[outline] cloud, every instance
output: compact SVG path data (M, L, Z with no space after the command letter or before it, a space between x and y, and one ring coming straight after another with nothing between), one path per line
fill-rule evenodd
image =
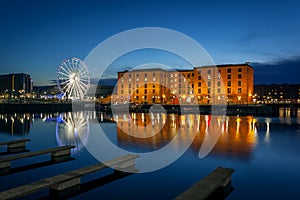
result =
M273 84L271 83L280 84L286 83L291 84L299 84L300 82L299 73L300 75L300 56L296 57L295 57L288 59L284 59L280 60L261 63L252 63L251 65L254 69L255 84Z
M257 33L253 31L251 32L250 32L244 35L240 38L239 38L237 42L240 44L242 44L242 45L250 43L259 37Z

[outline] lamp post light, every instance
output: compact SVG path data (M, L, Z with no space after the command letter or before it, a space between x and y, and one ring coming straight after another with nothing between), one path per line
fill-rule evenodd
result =
M237 97L238 103L239 104L241 104L241 96L239 96ZM247 100L247 102L248 102L248 101Z
M9 97L8 90L7 88L4 93L5 93L4 96L4 97L7 101Z

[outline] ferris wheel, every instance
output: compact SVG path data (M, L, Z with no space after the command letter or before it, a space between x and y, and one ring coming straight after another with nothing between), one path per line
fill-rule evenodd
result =
M84 97L88 90L90 86L90 74L87 65L81 60L77 58L71 58L63 61L60 65L57 72L57 84L59 89L63 94L69 98L74 99L80 99Z

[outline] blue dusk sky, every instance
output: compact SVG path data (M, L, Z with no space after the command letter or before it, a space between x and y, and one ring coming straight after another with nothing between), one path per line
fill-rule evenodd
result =
M116 34L131 29L145 27L161 27L175 30L187 35L201 44L216 64L237 63L250 62L255 71L255 83L299 83L300 65L300 1L261 1L257 0L247 1L215 1L168 1L154 0L150 1L144 0L135 1L119 0L104 1L52 0L1 0L0 5L0 74L24 72L30 74L33 79L35 85L45 85L56 79L56 73L59 65L65 58L76 57L84 60L87 56L99 43ZM180 68L191 68L186 63L172 55L163 52L151 51L138 52L122 57L111 64L114 72L120 71L145 62L162 63ZM116 73L112 73L108 77L116 77Z

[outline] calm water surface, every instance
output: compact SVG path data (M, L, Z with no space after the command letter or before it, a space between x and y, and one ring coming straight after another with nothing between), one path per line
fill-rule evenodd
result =
M100 125L105 132L107 137L115 144L122 148L132 152L150 152L161 148L170 142L176 134L180 134L180 139L183 141L192 137L193 133L197 133L194 141L184 155L166 168L153 172L141 174L135 174L94 189L71 198L72 199L121 199L170 199L174 198L219 166L229 167L235 169L232 179L232 183L235 189L227 199L298 199L300 187L300 117L296 118L285 117L269 118L248 116L244 117L227 117L198 115L134 114L128 115L120 114L113 116L92 112L78 112L80 113L28 114L0 114L0 141L11 140L21 138L31 138L26 148L32 151L70 144L76 146L72 153L75 160L30 170L0 177L0 191L18 186L41 179L93 164L99 162L84 148L92 134L96 134ZM209 127L214 127L221 133L218 141L213 150L203 160L198 157L199 150L205 137L209 136ZM48 161L49 156L41 156L12 163L16 167L34 162ZM83 181L111 173L109 169L86 177ZM48 191L42 191L23 199L39 198L48 195ZM174 152L182 147L180 142L173 144ZM5 151L5 147L1 147L0 152ZM158 134L149 135L160 130ZM135 168L139 168L139 162Z

